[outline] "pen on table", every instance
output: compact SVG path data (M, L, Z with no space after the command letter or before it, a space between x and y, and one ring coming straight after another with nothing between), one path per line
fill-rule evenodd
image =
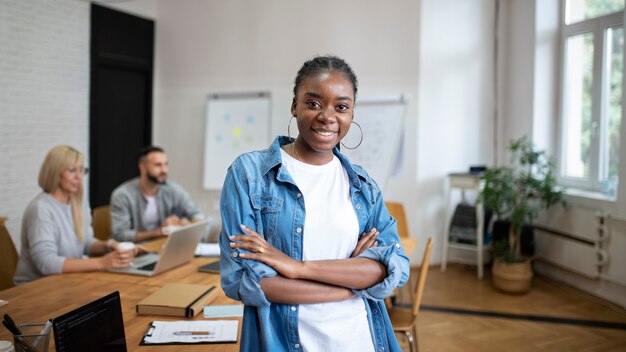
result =
M175 331L172 335L179 336L200 335L208 335L213 334L209 331Z

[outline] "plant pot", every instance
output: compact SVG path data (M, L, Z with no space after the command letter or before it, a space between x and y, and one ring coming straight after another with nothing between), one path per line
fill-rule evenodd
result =
M526 259L522 262L516 263L508 263L498 260L494 261L492 268L492 278L494 286L501 291L508 293L515 293L519 294L528 292L530 290L532 281L533 273L530 259Z

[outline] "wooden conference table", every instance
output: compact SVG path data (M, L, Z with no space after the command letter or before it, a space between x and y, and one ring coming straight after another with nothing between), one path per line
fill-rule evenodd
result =
M11 288L0 292L0 298L10 303L0 308L0 316L8 312L19 323L33 323L44 322L86 304L114 291L120 292L128 351L183 351L187 352L200 351L239 351L239 343L221 344L146 346L139 345L149 323L155 320L174 321L186 318L148 315L138 316L135 309L137 303L167 283L183 283L213 285L219 289L213 304L218 305L240 303L225 296L220 286L219 275L200 272L196 271L199 266L219 259L216 258L194 258L191 262L154 277L145 277L104 272L66 274L49 276L29 283ZM403 237L401 241L408 256L418 241ZM0 340L13 340L10 334L5 328L0 328ZM164 240L156 240L147 246L150 250L159 249ZM50 350L54 352L54 341L51 335ZM241 318L225 318L240 320L239 341L241 332ZM193 318L197 320L203 319L202 313Z

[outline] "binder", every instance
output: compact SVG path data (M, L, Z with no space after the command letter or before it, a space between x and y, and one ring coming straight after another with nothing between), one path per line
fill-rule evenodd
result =
M137 314L142 315L162 315L184 317L194 317L203 311L203 307L211 302L215 297L217 291L215 286L211 286L192 284L186 284L172 283L164 286L138 303L136 307Z

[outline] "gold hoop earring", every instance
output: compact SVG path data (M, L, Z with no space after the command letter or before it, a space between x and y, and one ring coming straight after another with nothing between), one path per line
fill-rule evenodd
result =
M359 143L354 147L347 147L342 141L341 144L342 146L347 149L352 150L358 148L361 144L363 140L364 136L363 131L360 125L357 123L353 121L351 122L354 124L359 128L361 136L360 137Z
M292 120L296 117L294 116L292 116L289 121L288 126L288 136L291 140L292 138L290 134L290 128Z

